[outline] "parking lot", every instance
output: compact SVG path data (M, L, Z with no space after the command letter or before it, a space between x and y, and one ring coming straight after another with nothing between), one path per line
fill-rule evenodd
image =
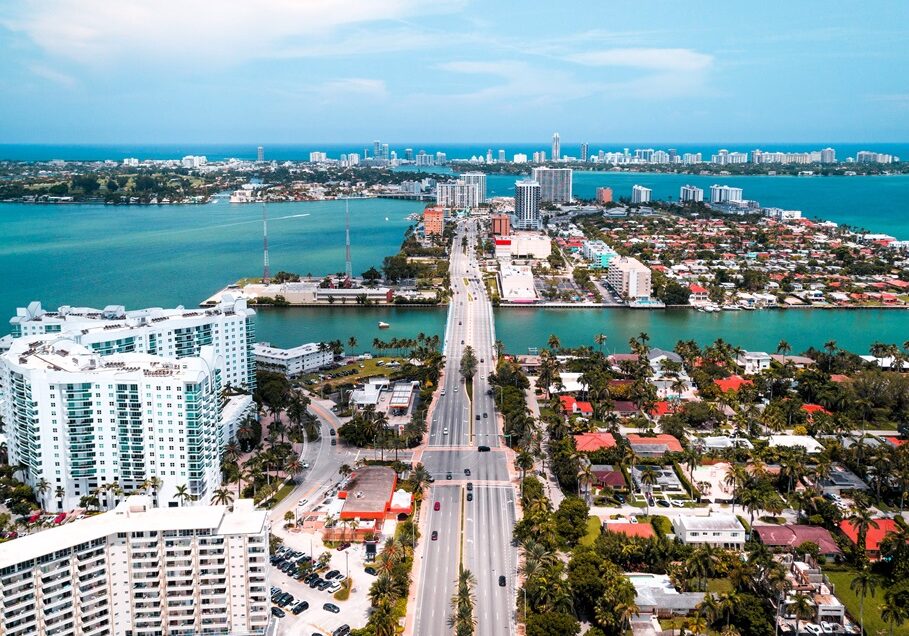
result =
M285 539L285 551L276 555L272 567L272 607L279 607L284 616L278 617L277 635L309 636L314 634L341 636L344 632L339 630L345 625L354 629L364 626L368 616L369 604L368 591L374 577L364 571L365 548L357 543L342 551L325 548L317 535L302 534ZM313 556L317 561L324 552L330 554L328 565L318 571L319 578L299 580L281 569L293 571L287 564L296 561L302 564L310 563ZM349 598L343 601L335 599L333 591L338 589L348 573L352 583ZM326 608L326 604L332 604L339 611L333 612ZM293 598L279 598L282 593Z

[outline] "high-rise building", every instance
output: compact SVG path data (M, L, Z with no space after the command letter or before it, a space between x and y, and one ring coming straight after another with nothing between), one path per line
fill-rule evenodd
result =
M463 209L476 207L479 202L479 188L476 182L471 183L461 180L450 182L438 183L436 187L436 201L437 205L443 208Z
M347 156L347 162L348 166L354 166L359 164L360 160L360 155L357 153L349 153Z
M528 158L526 154L522 153L516 153L513 158L513 163L518 164L523 164L527 163Z
M561 159L560 140L560 136L558 132L554 132L552 139L552 154L551 156L553 161L560 161Z
M491 224L492 234L498 236L508 236L510 233L510 219L509 215L503 214L495 214L490 216Z
M374 140L373 145L373 158L377 160L383 159L382 149L383 147L381 140Z
M492 150L491 148L487 150L486 157L486 163L488 164L493 162L493 155Z
M476 186L477 190L477 203L481 204L486 202L487 177L485 173L479 172L467 172L460 175L459 180L463 181L468 184L472 184Z
M612 188L608 187L599 187L596 191L596 200L598 204L605 204L613 202L613 192Z
M423 214L424 232L425 236L442 236L444 231L444 209L440 207L425 208Z
M497 161L500 163L504 163L507 161L506 154L504 149L500 149L498 150L498 154Z
M435 152L435 161L437 165L446 165L447 161L447 153L440 151Z
M836 163L836 151L832 148L828 147L821 150L820 153L821 156L820 161L825 164L832 163Z
M318 151L314 151L309 153L309 161L312 163L321 163L327 161L327 154L324 152Z
M652 190L640 185L634 185L632 189L632 203L635 204L647 203L651 201Z
M609 261L606 279L609 285L625 300L649 299L652 293L651 269L636 259L629 257L616 257Z
M424 150L420 150L416 156L416 166L430 166L434 165L434 156L427 154Z
M680 201L685 202L703 202L704 190L692 185L683 185L680 190Z
M589 144L585 142L581 144L580 154L581 154L580 158L581 162L588 162Z
M515 211L516 227L520 229L539 229L541 226L541 221L539 207L541 199L541 186L537 181L524 179L515 183Z
M247 306L247 301L225 294L217 305L201 309L173 309L151 308L127 311L123 306L111 305L101 309L62 306L55 312L45 311L38 300L17 309L16 316L10 319L11 334L0 341L0 352L9 339L46 334L60 335L86 347L103 356L116 353L142 353L177 358L198 356L205 345L213 346L217 357L222 360L219 370L223 384L252 391L255 387L255 361L253 349L255 342L255 311Z
M177 488L183 485L196 500L208 501L221 483L220 450L223 444L221 425L222 362L209 345L202 348L199 357L169 358L143 353L118 353L103 357L87 347L53 334L34 338L17 338L0 358L0 389L6 397L2 410L7 429L10 462L24 466L25 481L34 487L44 479L51 487L39 496L44 509L68 510L79 506L81 497L90 496L106 484L114 482L126 491L140 490L153 476L161 480L158 499L176 505Z
M262 163L265 159L265 154L264 147L260 145L257 149L257 161Z
M264 635L270 620L269 536L266 511L255 509L251 500L236 500L232 510L226 506L203 505L177 508L154 508L149 496L130 496L114 510L0 544L0 593L4 611L0 616L0 633L9 636L29 636L37 634L79 634L83 636L151 636L183 634L223 634Z
M737 188L724 185L712 185L710 189L710 197L711 203L717 204L730 203L742 203L743 189Z
M390 156L389 151L389 144L383 142L382 146L381 151L382 149L382 154L381 158L386 161L389 160Z
M414 153L412 148L406 148L405 151L405 160L408 161L413 161L414 159Z
M533 169L533 180L540 184L541 192L541 200L544 202L557 203L566 203L572 201L572 170L569 168L538 167Z

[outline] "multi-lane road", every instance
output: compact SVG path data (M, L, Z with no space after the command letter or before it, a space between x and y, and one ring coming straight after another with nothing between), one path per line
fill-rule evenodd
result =
M424 528L424 548L418 583L414 634L421 636L447 636L452 632L447 623L459 567L469 569L476 577L476 634L483 636L514 634L516 551L512 544L512 531L515 521L515 490L509 479L509 471L487 375L495 368L495 335L492 309L475 255L479 229L475 220L460 223L453 244L450 265L452 296L445 333L446 374L442 390L437 395L429 430L429 444L422 454L422 462L435 479L427 498L429 521ZM462 353L467 346L472 346L478 362L470 400L460 370ZM472 486L472 500L468 501L468 483ZM489 447L489 452L479 452L481 446ZM438 539L430 538L435 531Z

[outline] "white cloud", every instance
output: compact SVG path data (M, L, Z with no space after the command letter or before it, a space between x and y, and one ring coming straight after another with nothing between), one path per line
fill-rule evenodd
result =
M605 50L584 52L566 56L565 60L588 66L612 66L667 71L693 72L706 70L713 64L712 56L689 49L675 48L615 48Z
M92 65L108 64L122 60L151 62L156 60L181 61L186 65L227 64L254 58L283 57L287 51L313 52L336 41L337 31L359 25L399 20L416 15L450 11L460 6L460 0L444 0L428 3L416 0L59 0L26 0L8 12L0 21L7 29L24 34L46 53Z
M325 93L332 95L343 95L358 94L378 98L387 96L387 90L385 82L381 80L364 78L344 78L330 81L316 88L316 92Z
M440 70L461 74L484 75L501 78L502 82L486 87L464 93L440 96L449 99L481 103L490 107L496 105L521 108L530 104L556 103L588 96L599 92L601 87L595 82L578 82L570 74L560 71L526 63L521 61L502 60L500 61L455 61L437 65Z
M28 65L28 68L34 75L67 88L71 88L77 85L76 80L70 76L45 65L36 63Z

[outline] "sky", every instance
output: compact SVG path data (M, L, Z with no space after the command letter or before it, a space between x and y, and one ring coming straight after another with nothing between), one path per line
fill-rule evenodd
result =
M864 0L860 2L800 0L748 2L599 0L595 2L423 0L0 0L0 143L337 143L368 139L463 142L544 140L558 130L563 140L624 141L909 142L909 2Z

